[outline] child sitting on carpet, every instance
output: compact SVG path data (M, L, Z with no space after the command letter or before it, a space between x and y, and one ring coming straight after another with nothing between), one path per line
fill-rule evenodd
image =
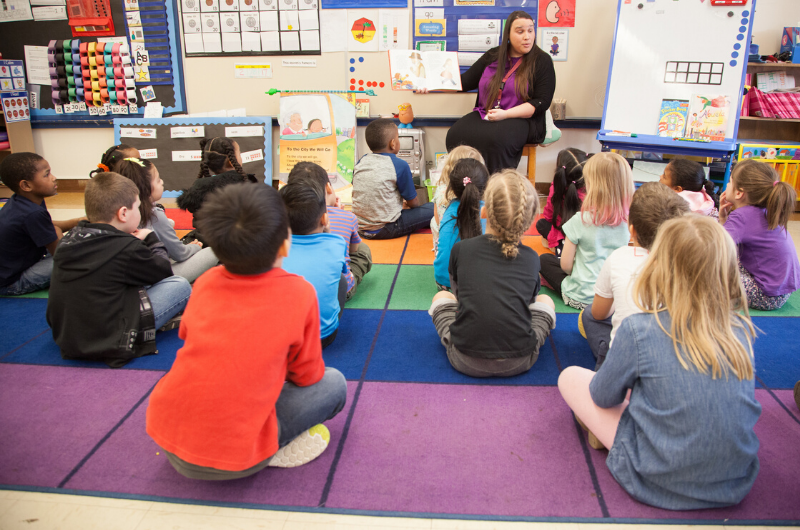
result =
M96 169L92 170L89 174L91 178L100 173L105 172L117 172L117 164L126 158L132 157L135 158L141 158L139 150L132 146L123 143L111 147L102 155L101 160Z
M616 480L636 500L665 509L684 510L737 505L751 489L759 470L758 439L753 429L762 409L754 395L753 341L755 333L745 302L745 293L740 280L734 241L715 220L699 215L684 215L661 225L652 249L634 285L634 299L644 313L631 315L622 322L604 364L596 373L578 366L567 367L557 380L560 392L580 423L590 432L589 441L593 448L609 447L607 466Z
M452 193L448 189L450 180L450 172L457 162L462 159L469 158L474 159L484 164L483 158L479 151L469 146L461 145L452 149L446 156L432 201L434 204L434 218L430 221L430 226L433 238L433 250L436 251L438 247L439 231L439 226L445 211L453 199Z
M800 288L800 265L795 246L787 228L788 222L794 210L797 196L792 186L785 182L781 182L775 169L767 164L753 160L746 160L736 164L727 187L720 200L720 220L738 246L740 272L750 308L762 310L774 310L782 307L793 292Z
M649 182L644 184L634 193L630 208L628 228L630 232L632 245L621 247L613 252L604 263L594 287L595 296L592 303L580 312L578 325L580 332L588 341L591 350L597 360L595 371L603 364L609 348L622 321L629 315L641 312L636 306L631 291L632 283L648 255L660 225L667 220L686 214L690 211L689 204L662 183Z
M239 143L225 137L217 137L212 139L204 139L200 141L202 159L199 173L197 178L189 189L183 190L177 199L178 208L188 211L194 215L193 225L197 228L196 217L208 193L233 183L252 182L257 182L255 175L245 173L241 165L242 161ZM192 236L205 244L200 231L195 230Z
M218 261L210 247L204 248L202 243L197 240L185 245L181 241L166 216L164 208L156 203L162 197L164 185L157 169L150 161L136 158L127 158L117 163L117 172L134 182L139 190L141 220L140 227L154 231L159 239L166 247L174 274L184 278L192 283L203 273L212 267L217 265Z
M566 237L560 259L553 254L544 254L541 258L541 273L548 286L561 296L565 304L577 309L583 309L592 302L594 284L606 258L615 250L628 244L630 237L627 224L629 207L634 188L631 169L626 159L615 153L605 152L593 156L585 164L583 174L587 193L579 212L561 227Z
M559 152L556 162L557 166L546 204L541 217L536 224L536 229L542 238L544 247L553 249L559 256L563 248L564 234L561 227L580 211L582 202L586 195L586 189L583 177L583 165L587 159L586 153L580 149L568 148Z
M486 234L457 242L452 248L449 269L453 293L442 291L435 295L429 312L451 365L458 371L473 377L512 376L528 371L538 359L539 349L555 324L556 318L553 301L547 295L539 295L539 258L535 251L521 243L522 236L529 227L538 209L538 197L532 184L517 171L508 169L491 176L485 192L485 205L481 209L481 217L487 219Z
M347 288L346 300L349 300L355 293L357 287L361 282L364 276L372 269L372 256L370 248L364 243L358 233L358 221L354 214L341 208L339 200L332 188L327 172L320 165L310 162L301 162L296 164L287 177L287 183L302 181L309 185L316 185L325 193L330 232L342 237L346 243L345 252Z
M439 290L448 290L451 286L449 271L450 256L453 245L459 241L479 236L485 232L486 223L485 219L481 219L480 211L483 204L482 197L489 178L488 171L481 161L470 158L464 158L456 163L450 172L450 181L448 187L447 195L455 197L448 206L442 218L440 228L440 237L434 262L435 279Z
M50 283L53 266L53 256L64 232L73 228L80 219L53 221L46 207L45 198L55 196L57 192L56 176L51 173L49 163L38 154L24 152L8 154L0 165L0 179L14 194L0 210L0 295L20 295L46 288Z
M342 237L327 232L328 221L324 191L317 186L308 186L303 182L296 181L283 187L280 192L287 212L292 233L290 254L283 260L282 266L286 271L302 276L315 287L319 305L322 347L325 348L333 342L338 331L339 319L346 300L347 287L345 254L347 245Z
M313 286L298 276L280 269L291 243L286 212L277 191L262 184L235 184L210 194L198 222L225 267L213 268L197 280L178 334L184 342L170 371L159 381L149 398L145 430L165 452L170 462L180 474L194 479L225 480L249 476L267 467L299 467L320 455L330 442L330 431L320 423L332 418L342 410L346 401L346 382L340 371L326 367L321 356L318 307ZM264 314L269 314L269 325L263 325Z
M716 219L719 217L717 207L719 200L714 191L714 183L707 179L704 169L699 163L684 159L672 159L664 169L659 181L674 190L690 205L691 211L703 215L711 216Z
M117 173L102 172L88 182L85 193L85 206L88 220L83 220L62 239L54 259L54 266L46 314L55 341L65 359L105 361L110 367L120 367L132 359L156 352L155 336L156 328L172 329L177 326L178 319L170 320L184 308L191 292L191 286L185 279L173 275L164 245L151 230L140 228L139 192L134 183Z
M420 206L420 202L408 163L396 156L400 148L399 132L396 125L391 119L376 119L366 127L365 136L368 147L372 152L365 155L356 164L353 177L352 210L357 217L361 236L367 239L389 239L402 237L422 228L428 227L433 216L433 206L430 202ZM408 208L404 209L404 200Z

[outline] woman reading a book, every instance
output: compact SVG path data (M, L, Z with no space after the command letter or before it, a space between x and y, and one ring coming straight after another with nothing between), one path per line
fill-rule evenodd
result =
M478 89L478 97L474 110L455 123L448 132L446 142L448 152L458 145L466 145L479 149L491 174L507 168L518 168L524 145L543 142L546 133L545 114L549 107L555 90L556 78L551 57L536 45L534 23L530 15L523 11L515 11L509 15L504 28L500 46L488 51L461 76L462 91Z

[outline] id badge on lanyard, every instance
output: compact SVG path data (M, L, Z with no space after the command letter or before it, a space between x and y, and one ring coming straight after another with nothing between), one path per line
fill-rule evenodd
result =
M500 104L504 87L507 81L520 65L522 61L522 58L520 58L505 75L500 85L497 100L494 109L501 109Z

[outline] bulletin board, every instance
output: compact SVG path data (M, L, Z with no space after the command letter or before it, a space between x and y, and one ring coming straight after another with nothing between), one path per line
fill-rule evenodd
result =
M135 86L138 102L137 114L143 114L144 104L140 89L152 85L156 101L162 102L166 114L186 112L186 105L176 0L110 0L115 36L127 38L129 49L133 50L133 43L142 43L149 57L149 65L146 69L149 79L135 77ZM24 46L47 46L53 40L77 40L88 43L97 43L97 37L74 37L67 20L52 20L42 21L29 20L0 23L0 53L7 59L25 59ZM89 109L68 114L57 112L52 98L50 85L29 85L26 89L33 94L38 91L37 108L31 108L32 123L47 126L72 126L110 124L113 117L110 113L103 117L89 114ZM128 13L135 13L129 20L126 16L126 1Z
M756 0L748 0L744 6L716 6L708 2L632 2L619 0L617 25L608 78L608 87L601 129L637 133L640 138L655 135L663 99L690 100L693 95L728 96L730 103L725 138L730 142L736 138ZM680 37L690 26L698 29Z
M125 143L139 149L144 159L148 159L157 167L164 182L165 197L177 197L182 189L189 188L197 177L200 169L200 142L203 138L230 137L238 143L243 160L242 166L245 172L254 174L259 182L272 183L272 116L240 118L172 118L150 119L114 118L115 143Z

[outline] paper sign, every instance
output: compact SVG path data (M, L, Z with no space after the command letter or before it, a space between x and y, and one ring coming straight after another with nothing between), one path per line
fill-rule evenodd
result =
M171 127L171 138L201 138L205 136L204 126L186 126L182 127Z
M163 107L160 102L149 102L145 107L144 114L143 118L161 118L163 114Z
M29 104L28 99L28 93L23 90L18 92L8 92L2 94L2 107L6 123L30 120Z
M260 64L248 64L236 63L234 66L236 79L245 79L250 78L257 79L272 78L272 73L271 64L262 63Z
M444 7L443 0L414 0L414 7Z
M316 59L282 59L282 67L317 67Z
M146 138L157 139L157 129L153 128L120 128L120 138Z
M202 150L192 150L190 151L172 151L172 162L196 162L202 159ZM244 160L244 155L242 155L242 156Z
M263 126L243 126L239 127L225 127L225 136L230 138L233 137L245 137L264 136L264 131Z
M264 159L263 154L263 150L258 150L241 153L242 160L243 164L246 163L258 161L262 161Z
M145 159L157 159L158 157L157 153L157 149L153 148L155 149L139 149L140 157L140 158Z

